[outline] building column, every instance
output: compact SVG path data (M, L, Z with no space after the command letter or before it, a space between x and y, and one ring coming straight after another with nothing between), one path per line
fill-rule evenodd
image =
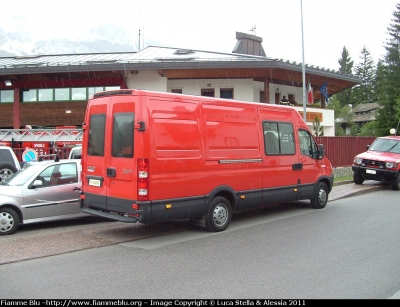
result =
M14 88L14 95L13 114L13 123L14 129L20 129L20 99L20 89L18 88Z
M263 103L270 103L269 98L270 94L269 96L269 85L270 83L268 78L267 77L264 81L264 92Z

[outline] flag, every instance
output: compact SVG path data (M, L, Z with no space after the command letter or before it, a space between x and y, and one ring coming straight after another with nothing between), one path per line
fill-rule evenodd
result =
M321 85L320 89L321 95L324 96L325 100L326 105L327 104L329 103L329 99L327 86L327 82L326 81Z
M309 104L313 104L313 90L311 86L310 82L308 82L307 93L308 93L307 97L308 95L308 102Z

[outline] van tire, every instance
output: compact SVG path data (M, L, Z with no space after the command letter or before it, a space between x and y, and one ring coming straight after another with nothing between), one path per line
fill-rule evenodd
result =
M392 190L400 190L400 171L399 171L396 177L392 180L391 184Z
M0 235L9 235L14 233L18 228L20 223L20 219L18 215L13 209L9 208L5 207L7 208L0 208Z
M210 205L210 207L206 216L206 229L209 231L218 232L223 231L229 226L232 216L232 211L230 202L225 198L221 196L214 198Z
M323 182L319 182L317 186L316 192L314 197L310 200L311 202L312 207L316 209L321 209L325 207L327 203L328 199L328 190L327 185Z
M358 173L354 173L353 176L353 180L355 184L362 184L364 182L364 178Z
M17 168L11 164L9 163L0 163L0 182L7 180L10 177L16 172L17 172Z

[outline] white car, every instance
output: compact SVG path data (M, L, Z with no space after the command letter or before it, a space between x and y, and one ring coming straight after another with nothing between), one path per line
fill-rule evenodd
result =
M81 159L82 146L77 146L72 148L69 155L69 159Z
M43 161L27 162L23 168L8 179L0 182L0 235L5 235L14 233L21 224L57 220L75 217L88 216L88 214L81 212L79 198L81 186L81 163L80 159L68 160L70 159L60 160L56 159Z

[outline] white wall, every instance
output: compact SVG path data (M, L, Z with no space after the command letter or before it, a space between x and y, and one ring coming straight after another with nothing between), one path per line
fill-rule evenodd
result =
M201 96L201 88L213 88L215 91L215 97L220 97L220 88L233 88L234 92L234 99L253 102L260 102L260 91L264 91L264 83L254 81L251 79L191 79L169 80L165 77L161 77L156 70L144 70L137 73L127 73L126 78L128 88L137 89L144 89L154 91L169 92L173 89L182 89L182 94ZM280 95L280 99L284 94L287 98L289 94L293 94L297 102L301 104L303 100L303 89L298 87L293 87L285 85L280 85L269 83L270 103L275 104L275 94L277 91ZM329 109L313 108L307 108L306 111L322 113L323 119L320 125L324 127L324 136L334 136L334 111ZM307 122L307 125L310 129L312 133L315 133L312 122ZM303 107L293 107L299 111L303 112Z
M195 80L168 80L168 92L171 92L172 89L182 89L182 94L194 95L201 96L201 89L206 88L211 89L212 87L215 91L215 97L220 98L220 88L233 88L234 92L234 99L237 100L250 101L254 101L253 86L253 79L197 79Z
M131 72L126 75L126 79L127 87L133 89L141 89L153 91L167 92L167 83L168 79L165 77L161 77L156 70L140 70L142 71Z

